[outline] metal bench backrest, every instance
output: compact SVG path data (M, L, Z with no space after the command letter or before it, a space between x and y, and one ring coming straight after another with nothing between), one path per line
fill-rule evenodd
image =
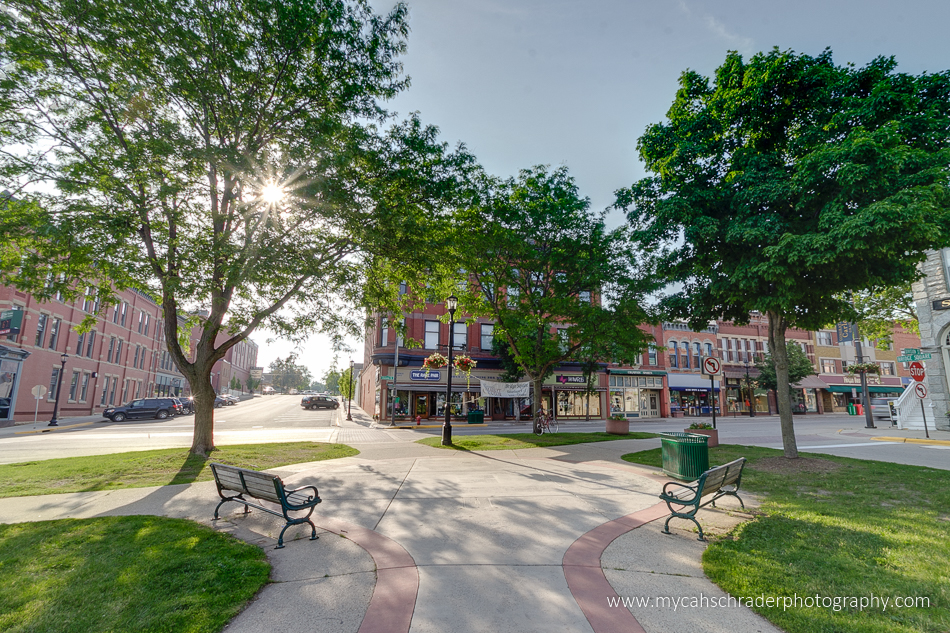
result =
M738 485L746 458L740 458L726 464L709 470L704 473L698 497L701 497L719 490L724 486L731 485Z
M283 484L279 477L269 474L216 463L210 465L219 489L224 489L246 494L277 503L281 503Z

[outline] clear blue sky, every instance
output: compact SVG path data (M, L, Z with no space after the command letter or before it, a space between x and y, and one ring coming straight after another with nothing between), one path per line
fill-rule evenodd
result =
M489 172L503 177L537 164L566 165L596 210L610 205L613 191L645 175L636 150L637 139L650 123L661 121L675 95L679 73L688 68L710 76L731 49L746 56L775 47L816 55L830 46L837 63L863 65L877 56L895 56L902 72L915 73L950 70L950 2L918 0L895 1L871 0L774 2L745 0L569 1L558 0L414 0L409 2L411 31L404 65L412 86L388 106L402 115L419 110L424 122L440 127L444 141L465 143ZM316 376L324 374L332 357L326 342L315 339L303 349L303 358ZM258 333L263 365L291 350L291 346L267 345ZM390 9L393 3L373 0L377 12Z

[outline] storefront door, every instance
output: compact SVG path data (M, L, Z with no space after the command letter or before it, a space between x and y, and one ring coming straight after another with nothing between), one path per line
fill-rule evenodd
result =
M414 398L414 407L415 415L424 419L429 419L429 393L415 393Z
M644 417L659 417L659 393L655 391L649 391L648 406L645 411L641 411L641 415Z

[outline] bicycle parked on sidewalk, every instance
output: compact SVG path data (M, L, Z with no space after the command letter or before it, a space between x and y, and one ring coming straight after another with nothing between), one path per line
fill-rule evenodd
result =
M552 433L557 433L558 429L558 422L552 415L541 410L537 415L538 422L534 427L534 431L537 435L541 435L545 432Z

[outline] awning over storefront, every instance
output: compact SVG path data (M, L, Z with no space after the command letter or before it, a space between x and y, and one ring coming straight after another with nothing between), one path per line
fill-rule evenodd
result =
M667 376L670 390L681 391L709 391L711 381L696 374L679 374L669 373ZM715 381L715 389L719 391L719 380Z
M900 385L880 386L874 385L876 386L868 386L869 393L900 393L905 389ZM860 385L829 385L825 387L829 392L838 393L851 393L852 389L856 389L859 394L862 389Z
M829 386L817 376L813 375L809 375L791 386L794 388L819 389L828 389Z

